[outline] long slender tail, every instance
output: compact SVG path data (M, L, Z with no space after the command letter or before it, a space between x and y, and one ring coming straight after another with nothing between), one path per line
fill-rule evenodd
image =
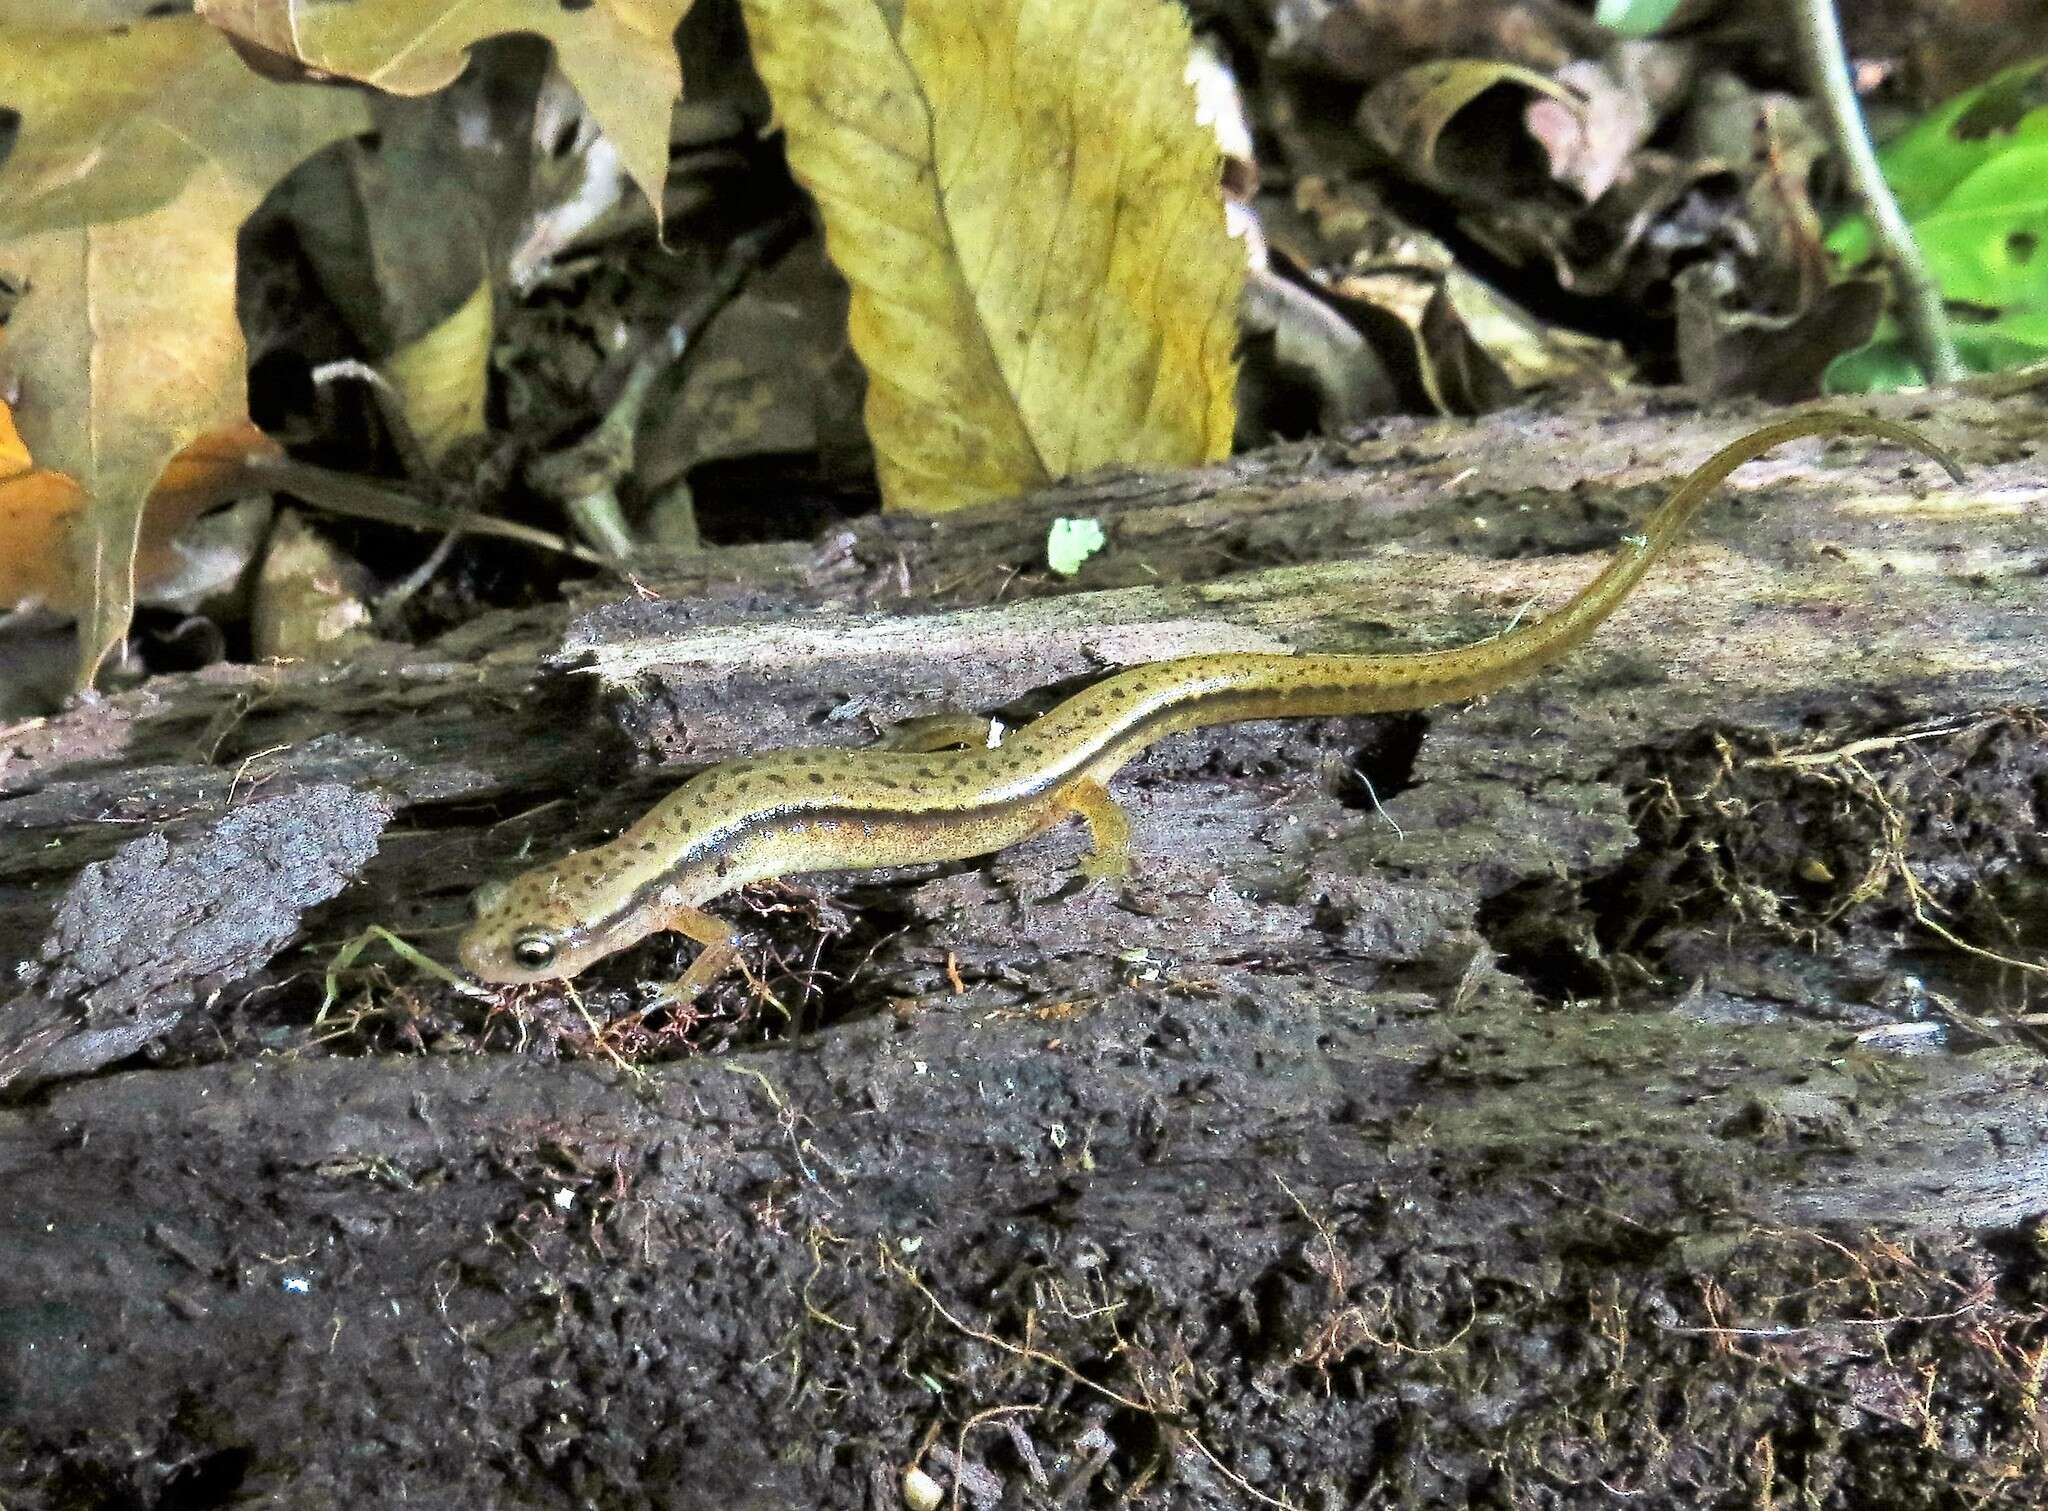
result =
M1736 468L1788 440L1812 435L1867 434L1902 444L1934 460L1959 484L1965 477L1953 457L1911 428L1888 420L1840 412L1821 411L1788 418L1759 429L1727 445L1691 473L1597 577L1562 607L1528 624L1479 644L1413 655L1401 680L1426 701L1452 701L1495 690L1563 657L1591 635L1679 537L1712 493Z

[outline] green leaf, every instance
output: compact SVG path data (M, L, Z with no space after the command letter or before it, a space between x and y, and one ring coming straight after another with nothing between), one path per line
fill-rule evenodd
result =
M1895 337L1886 341L1875 340L1836 358L1827 368L1822 381L1823 392L1830 394L1893 392L1921 386L1924 380L1919 367L1902 341Z
M1946 303L1987 317L1958 323L1953 330L1959 356L1972 372L1995 372L2038 360L2048 348L2048 98L2048 57L2009 68L1990 81L1942 104L1880 153L1881 164L1925 256L1930 274ZM1831 363L1824 385L1830 392L1875 391L1917 386L1920 380L1894 325L1886 323L1871 342ZM1836 227L1826 244L1852 266L1873 252L1868 226L1857 216Z
M1944 299L2000 310L2035 301L2048 301L2048 142L2014 146L1982 164L1949 193L1938 208L1916 220L1913 228Z
M2025 350L2023 361L2035 360L2043 352L2048 350L2048 307L2036 306L2009 312L1982 328L1999 340Z
M1958 354L1966 368L1975 374L2008 371L2048 357L2048 307L2012 312L1996 320L1955 326L1953 332ZM1925 380L1895 324L1888 321L1870 343L1835 360L1824 375L1823 388L1828 393L1892 392L1921 387Z
M1105 536L1099 521L1091 518L1062 518L1054 519L1048 534L1047 557L1049 568L1059 576L1073 576L1088 559L1101 550L1105 543Z
M1598 0L1595 10L1595 23L1624 36L1641 37L1650 36L1667 23L1679 8L1684 0Z
M1985 83L1947 100L1886 145L1879 154L1880 165L1904 216L1911 222L1929 214L1972 173L2018 145L2048 140L2048 101L2038 103L2048 58L2039 58L2006 69ZM1827 238L1827 245L1845 265L1855 267L1869 258L1874 250L1868 222L1860 214L1843 220Z

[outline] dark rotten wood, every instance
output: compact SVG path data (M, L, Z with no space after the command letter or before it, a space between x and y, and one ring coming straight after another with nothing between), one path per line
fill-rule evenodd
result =
M526 1048L430 983L411 988L417 1053L375 1056L311 1023L325 956L367 920L442 940L475 881L615 826L687 765L770 745L870 739L875 725L949 706L995 709L1120 663L1221 645L1388 648L1478 636L1570 591L1668 485L1751 418L1580 411L1395 428L1175 476L1088 480L969 519L859 521L821 541L681 558L555 612L491 616L434 645L346 668L236 668L159 681L0 739L0 938L30 959L80 868L159 826L206 825L246 803L332 782L392 810L378 854L284 954L187 1011L151 1061L40 1087L0 1116L0 1499L12 1505L896 1505L902 1467L965 1464L964 1503L1191 1506L1408 1504L1875 1503L1905 1484L1937 1506L2041 1472L2026 1380L2045 1322L2026 1229L2048 1206L2048 1075L2027 1023L2041 980L1956 949L1912 915L1908 870L1944 929L2003 955L2042 955L2048 879L2048 512L2034 448L2043 406L2026 394L1894 409L1964 457L1966 490L1886 448L1802 444L1759 466L1587 652L1535 685L1420 717L1249 726L1170 741L1120 781L1137 819L1138 878L1121 892L1072 884L1073 833L964 867L827 881L795 912L733 911L755 943L818 967L788 1041L627 1072L537 1027ZM1037 570L1048 521L1099 515L1112 544L1070 585ZM601 1016L674 958L657 946L584 984Z

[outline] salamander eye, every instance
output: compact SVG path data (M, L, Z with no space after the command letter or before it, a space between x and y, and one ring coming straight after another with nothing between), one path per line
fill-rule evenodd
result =
M545 935L529 933L520 937L514 942L512 952L517 963L524 968L534 970L543 969L553 961L556 951L555 943Z

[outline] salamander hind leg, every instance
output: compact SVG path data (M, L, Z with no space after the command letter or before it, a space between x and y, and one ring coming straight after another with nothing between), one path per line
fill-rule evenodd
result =
M1091 880L1124 880L1133 873L1130 851L1131 826L1127 814L1101 782L1084 778L1071 783L1060 795L1061 807L1080 816L1087 825L1092 843L1090 851L1080 862L1080 873Z

